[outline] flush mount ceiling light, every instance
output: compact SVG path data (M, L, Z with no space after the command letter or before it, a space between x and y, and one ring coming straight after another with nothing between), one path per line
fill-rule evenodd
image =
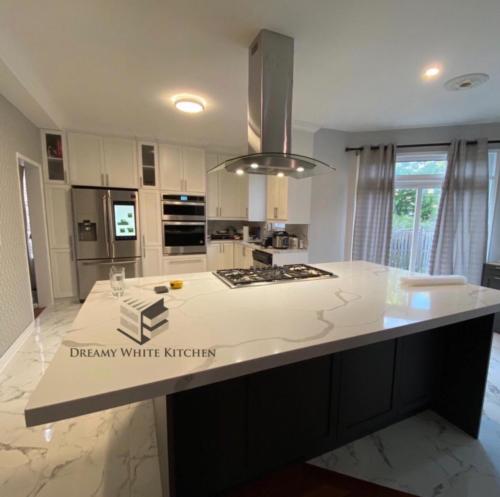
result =
M260 166L256 163L251 163L250 166L252 169L258 169L259 167Z
M236 170L236 174L238 175L242 175L244 174L244 170L240 168Z
M297 173L298 172L302 172L304 171L304 167L300 166L296 168Z
M282 172L278 172L277 175L279 177L284 177L284 173Z
M187 113L195 114L204 111L205 107L205 102L199 97L187 95L178 95L173 97L173 101L176 108L181 111Z
M423 75L424 79L428 79L428 80L436 78L441 72L441 68L437 65L433 65L428 67L424 70Z
M483 84L489 80L489 75L484 73L471 73L455 77L447 81L444 85L445 88L450 91L457 91L466 90L474 88Z

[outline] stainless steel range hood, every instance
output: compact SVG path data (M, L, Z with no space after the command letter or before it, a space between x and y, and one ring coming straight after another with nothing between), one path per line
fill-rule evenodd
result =
M298 179L336 171L333 167L321 161L308 157L291 153L292 148L291 137L292 111L294 39L268 30L261 30L249 48L248 135L248 154L230 159L211 169L208 173L223 170L239 174L284 175Z

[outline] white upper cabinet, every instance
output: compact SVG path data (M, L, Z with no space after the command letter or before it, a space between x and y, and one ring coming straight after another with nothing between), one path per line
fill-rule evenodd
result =
M160 179L161 189L173 192L184 193L202 194L205 193L205 178L206 174L205 163L205 155L203 150L195 148L179 147L160 143L159 148Z
M219 171L219 188L220 206L219 217L234 219L247 219L248 215L248 176Z
M158 155L158 147L156 143L152 142L141 142L138 143L138 155L140 187L144 189L158 189L160 181L159 180Z
M83 186L105 186L102 140L101 136L78 133L68 133L69 163L71 184Z
M179 192L183 190L182 185L183 176L181 155L181 151L180 147L164 144L159 144L160 185L162 190L167 190Z
M204 150L196 148L182 148L182 157L184 177L184 188L187 193L205 193L206 188L205 183L206 172L205 165L205 154Z
M44 177L46 182L58 184L64 184L68 182L67 163L67 156L65 142L65 136L63 132L42 130L41 134L42 138L42 146L44 170Z
M224 171L220 171L208 174L207 203L208 207L207 212L207 217L212 219L216 218L225 219L248 219L248 206L249 180L247 175L237 175L233 173L228 173ZM209 168L213 167L217 164L223 162L227 157L215 154L207 154L207 163Z
M105 137L103 139L104 161L104 174L106 174L106 186L125 188L138 188L136 149L135 140Z
M211 219L218 217L219 213L220 202L219 195L219 173L211 173L207 175L207 195L206 199L207 211L207 217ZM217 154L207 153L206 157L207 165L207 170L213 167L217 164Z
M288 178L275 176L267 176L267 219L271 221L287 221L288 217Z
M104 186L128 188L137 188L138 184L137 171L136 146L134 140L121 138L105 137L89 134L69 132L68 137L70 176L72 185L91 186Z

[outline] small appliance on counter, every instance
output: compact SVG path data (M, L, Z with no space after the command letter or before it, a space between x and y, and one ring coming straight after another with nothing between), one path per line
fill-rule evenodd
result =
M234 239L234 235L227 232L215 232L210 235L210 240L232 240Z
M273 248L278 249L288 249L289 245L289 236L287 232L285 231L277 231L273 233L272 242L272 244Z
M264 248L272 247L273 243L273 238L271 237L266 237L263 242L262 244Z
M289 242L288 244L290 249L298 249L299 247L299 240L297 236L295 235L290 235L289 238Z

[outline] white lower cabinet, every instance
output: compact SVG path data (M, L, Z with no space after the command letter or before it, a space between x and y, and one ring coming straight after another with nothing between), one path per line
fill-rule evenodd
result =
M234 242L210 242L207 246L207 253L208 271L215 271L221 269L230 269L234 267Z
M52 282L54 298L73 297L76 293L76 274L75 265L72 254L72 249L68 248L69 249L51 249L50 251L52 275Z
M241 243L234 243L234 268L241 268L245 269L250 268L253 264L253 249Z
M167 256L163 257L163 275L170 275L190 273L207 271L207 256L203 253L198 255L181 255Z
M161 246L150 246L144 245L142 252L142 276L154 276L161 275L163 272L162 263L163 265L163 250Z

